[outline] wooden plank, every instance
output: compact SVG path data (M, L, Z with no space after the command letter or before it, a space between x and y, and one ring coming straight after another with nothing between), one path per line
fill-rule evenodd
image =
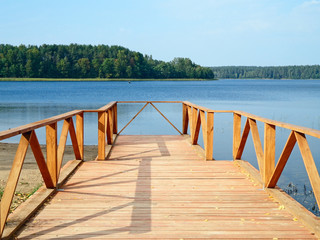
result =
M189 122L189 127L191 139L192 139L192 135L194 127L193 126L194 122L193 124L192 118L193 120L192 115L192 108L189 106L187 106L187 110Z
M110 102L104 106L98 109L101 110L106 111L113 107L117 102L115 101L111 101L113 102Z
M106 118L106 112L99 112L98 115L98 154L97 159L100 160L105 160L106 156L105 155L106 135L106 124L105 126Z
M155 103L182 103L182 101L117 101L117 103L152 103L150 102Z
M0 206L1 215L0 224L0 237L2 235L8 215L17 184L18 182L22 167L26 154L28 148L29 142L31 136L31 132L27 132L29 133L24 133L21 137L15 156L12 166L3 195L1 199Z
M241 136L241 115L234 113L233 116L233 159L236 159L236 156L238 148L240 144Z
M230 110L214 110L203 107L192 103L187 101L183 101L183 103L187 105L187 106L194 107L200 110L207 112L216 113L214 112L219 113L231 113L234 111Z
M107 144L112 145L113 141L113 125L112 121L113 121L112 111L110 108L106 113L106 119L105 117L106 124L105 122L106 130Z
M14 233L18 231L28 219L32 217L43 205L56 191L58 189L48 189L44 186L40 187L36 193L29 197L25 202L18 206L18 208L11 214L9 219L7 220L7 224L4 230L3 235L3 239L12 239ZM63 167L61 171L58 187L60 187L67 179L78 167L83 161L77 160L73 160L66 163Z
M208 112L207 115L206 132L207 130L206 137L206 143L205 150L206 160L212 160L213 158L213 139L214 131L213 133L214 127L214 113L210 112Z
M276 185L288 160L294 147L296 142L296 138L294 132L292 131L289 136L285 146L283 150L275 168L271 177L270 178L269 183L265 186L269 188L274 188Z
M82 145L78 143L78 141L76 133L74 126L73 120L71 117L69 120L69 131L72 144L74 153L75 155L75 159L79 160L83 159L82 158L80 151L79 145Z
M188 128L188 124L189 120L188 115L188 109L186 105L184 104L182 104L182 130L183 134L187 134Z
M248 113L241 111L235 111L233 112L243 116L272 125L279 126L277 127L282 127L287 129L296 131L302 133L318 138L320 138L320 130L313 129L299 126L282 122L265 118L261 117Z
M200 110L197 115L198 115L197 118L195 125L194 139L192 140L192 144L195 145L198 143L198 139L200 130L201 123Z
M249 123L252 135L254 146L258 162L259 167L261 174L264 170L263 169L263 161L264 155L261 142L257 125L255 120L249 118Z
M247 118L242 134L242 135L239 146L238 145L237 150L236 159L241 159L244 149L246 143L250 130L250 128L249 119Z
M117 134L118 130L118 126L117 113L117 104L114 104L113 109L113 134Z
M24 133L31 131L44 126L51 125L58 121L63 120L67 118L69 118L83 112L82 110L76 110L72 111L59 115L46 119L42 120L32 123L24 125L19 127L13 128L9 130L3 131L0 132L0 140L2 140Z
M194 107L191 110L191 116L190 121L192 122L191 127L192 125L192 132L190 129L191 140L193 144L194 141L196 132L197 122L198 109Z
M265 192L261 190L262 186L254 181L246 174L242 173L236 161L201 161L203 157L189 153L193 146L187 141L185 136L119 136L113 147L108 161L94 161L84 162L81 167L61 189L44 209L32 219L18 235L18 239L42 238L46 239L52 238L145 239L180 239L245 238L263 238L270 239L277 238L316 239L311 231L302 226L300 220L298 220ZM154 150L154 146L158 147L156 156L144 156L146 149ZM116 160L111 160L115 153L117 157L125 150L126 154ZM126 160L127 155L131 155L132 159ZM168 156L169 150L172 158Z
M46 126L46 139L47 159L47 166L51 176L54 185L55 187L58 179L57 160L57 122L54 123Z
M318 171L316 166L310 149L306 138L305 134L297 132L294 132L304 163L304 164L306 168L309 179L314 193L318 206L320 206L320 179Z
M44 157L42 151L37 137L35 131L32 131L32 133L30 139L30 146L32 150L36 161L40 171L45 184L47 188L54 188L55 184L53 182L49 171Z
M203 110L199 110L201 123L203 138L204 146L208 145L207 144L207 126L205 112Z
M269 182L270 178L272 175L275 168L275 149L276 133L276 129L274 125L266 124L265 123L264 136L264 149L263 166L262 177L265 187Z
M70 119L65 119L67 120L64 120L62 129L61 133L58 147L57 152L57 178L59 178L60 171L62 164L65 148L68 134L70 123Z
M84 159L84 117L83 113L81 113L76 115L76 133L78 146L80 154L80 158L83 159Z
M298 219L314 233L319 239L320 233L320 226L319 219L313 214L303 207L300 203L296 201L282 190L277 187L275 188L265 188L265 190L268 194L282 205L283 205L285 209L295 216L295 219ZM251 179L252 179L258 183L263 184L259 173L250 163L241 160L237 160L236 163L244 170L249 174ZM289 146L291 135L290 136L287 143L288 147Z

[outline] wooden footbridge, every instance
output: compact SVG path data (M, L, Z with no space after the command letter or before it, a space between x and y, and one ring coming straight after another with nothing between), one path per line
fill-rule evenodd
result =
M320 237L320 220L276 186L278 180L296 142L300 150L318 205L320 201L320 179L305 135L320 138L320 131L292 125L263 118L239 111L217 111L198 106L188 102L138 102L146 104L124 128L148 105L154 107L177 131L180 135L121 135L122 130L118 131L117 108L118 104L135 102L112 102L97 110L78 110L13 129L0 132L0 141L21 134L21 139L14 159L13 164L1 202L0 231L1 238L36 239L191 239L247 238L272 239L286 238L295 239L316 239ZM9 210L28 147L32 149L45 185L9 215ZM233 160L205 161L213 160L214 152L213 141L214 115L221 112L233 113ZM98 151L96 161L84 161L84 114L88 112L98 112ZM178 130L155 105L163 103L182 104L182 131ZM276 127L290 129L291 133L278 161L275 160L275 141ZM250 130L253 141L259 167L259 171L241 158ZM68 133L69 133L76 158L61 168ZM46 127L46 155L42 151L34 129ZM256 121L264 122L264 142L262 146ZM58 145L57 122L64 121ZM200 131L202 131L204 150L197 144ZM246 119L245 124L241 124L241 118Z

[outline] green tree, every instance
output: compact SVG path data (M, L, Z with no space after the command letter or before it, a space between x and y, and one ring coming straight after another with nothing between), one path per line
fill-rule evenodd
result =
M88 75L90 71L91 68L89 59L87 58L81 58L78 60L78 64L80 71L81 75L80 76L81 78L85 78L89 76Z
M115 76L115 63L114 59L110 58L106 58L103 62L99 70L99 77L102 78L114 78Z

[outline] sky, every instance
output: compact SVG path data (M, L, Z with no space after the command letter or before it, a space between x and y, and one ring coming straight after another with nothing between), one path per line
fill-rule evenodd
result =
M309 65L320 64L320 0L115 0L56 0L52 1L44 0L0 0L0 44L20 45L65 44L75 43L97 45L101 44L110 45L118 45L149 55L158 60L170 61L177 57L189 58L194 62L203 66L268 66L291 65Z

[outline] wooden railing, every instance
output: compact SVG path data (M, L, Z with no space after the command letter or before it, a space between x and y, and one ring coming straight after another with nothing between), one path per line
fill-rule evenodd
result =
M76 110L67 113L12 129L0 132L0 141L14 136L21 135L20 141L14 158L13 163L1 201L0 210L0 238L2 234L7 220L11 205L27 151L29 144L31 148L43 179L44 183L47 188L55 188L57 185L60 173L67 137L69 132L75 156L75 159L82 160L84 155L83 148L83 111ZM38 140L35 130L41 127L46 127L46 161L45 159ZM58 145L57 132L57 123L62 120L63 122L59 143ZM75 127L72 116L76 116L76 129Z
M108 150L112 146L115 136L123 131L139 114L149 104L176 129L179 134L188 134L188 128L189 130L192 145L197 145L201 126L206 160L212 160L214 152L213 144L214 130L214 113L233 113L233 159L241 159L247 140L250 131L251 131L255 150L260 172L265 187L270 188L274 188L284 168L296 142L297 142L319 207L320 205L320 178L305 135L309 135L320 139L320 131L284 123L256 116L245 112L237 111L231 111L213 110L184 101L119 101L117 102L112 102L96 110L77 110L33 123L5 131L0 132L0 141L14 136L21 135L21 137L7 182L1 202L0 211L0 237L3 232L8 216L10 208L28 147L30 145L39 168L46 187L52 189L56 188L58 181L68 134L69 132L76 160L83 160L84 156L84 113L89 112L98 112L98 149L97 160L102 160L106 159ZM117 104L121 103L144 103L143 108L118 132L118 127ZM179 131L159 109L154 104L157 103L177 103L182 104L182 131ZM276 165L275 164L275 143L276 127L280 127L290 129L291 133ZM47 159L44 158L35 130L42 127L46 127L46 143ZM257 121L263 122L265 126L264 133L264 146L262 147L257 125ZM57 137L57 122L63 121L59 144ZM241 134L241 118L246 117L246 122ZM76 118L76 127L73 120L74 115Z
M233 113L233 160L240 160L242 156L250 130L252 137L255 151L258 163L260 175L263 183L266 188L274 188L278 181L296 143L297 142L313 190L318 206L320 206L320 177L307 140L306 135L312 136L320 139L320 131L313 129L298 126L281 122L260 117L255 115L240 111L227 111L213 110L198 106L189 102L183 102L183 133L187 135L188 125L190 125L190 134L192 144L197 144L200 128L202 125L203 138L205 153L205 158L210 161L213 157L213 140L214 118L214 113L224 113L228 112ZM288 129L291 131L286 144L279 159L275 165L276 133L276 127ZM257 125L257 121L264 123L264 146L262 146ZM241 134L241 118L246 117L246 122Z
M314 194L319 207L320 205L320 177L307 140L306 135L312 136L320 139L320 131L268 119L260 117L240 111L234 111L233 142L233 159L241 159L241 158L250 130L252 137L261 177L265 187L270 188L274 188L278 181L296 143L297 142ZM291 132L283 149L279 159L275 166L275 153L276 145L275 141L276 137L276 128L279 127L291 130ZM257 121L264 123L264 146L262 147L257 125ZM246 117L246 122L241 135L241 117Z
M98 153L97 160L104 160L107 156L107 148L113 144L113 138L114 134L117 134L117 102L111 102L97 110L84 110L84 112L97 112L98 114Z

